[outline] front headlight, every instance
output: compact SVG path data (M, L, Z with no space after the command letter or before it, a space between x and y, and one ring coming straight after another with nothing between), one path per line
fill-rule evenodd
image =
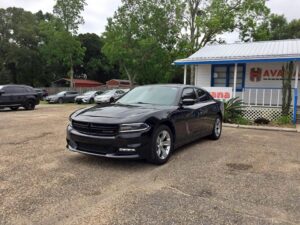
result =
M120 133L137 132L146 131L150 129L150 126L148 124L144 123L133 123L129 124L121 124L120 129Z

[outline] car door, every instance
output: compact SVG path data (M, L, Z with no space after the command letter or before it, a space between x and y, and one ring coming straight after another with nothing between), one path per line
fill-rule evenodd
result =
M196 134L197 130L197 126L195 124L197 115L196 113L196 109L197 109L195 105L191 105L189 106L183 106L181 107L173 113L172 117L175 122L175 127L177 135L177 139L179 143L185 143L194 138ZM184 99L192 99L197 100L197 97L194 88L184 88L182 92L180 100L181 101Z
M198 104L198 116L199 124L198 122L199 128L198 126L199 132L201 129L201 135L205 136L211 134L212 129L213 129L215 117L215 111L216 103L214 100L207 91L203 90L204 89L197 88L196 90L198 101L197 106Z
M23 104L25 102L27 94L27 91L25 87L20 87L16 86L15 88L14 86L15 94L15 100L16 104Z
M0 96L0 104L3 105L16 104L14 103L14 99L13 92L14 92L13 87L7 86L9 87L4 87L1 89L3 92Z

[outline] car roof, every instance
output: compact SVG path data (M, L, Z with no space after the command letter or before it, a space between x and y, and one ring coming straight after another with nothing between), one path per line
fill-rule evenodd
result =
M20 85L12 84L8 84L6 85L0 85L2 88L5 87L22 87L29 88L33 88L33 87L26 85Z
M200 88L193 85L177 84L151 84L149 85L143 85L146 86L154 86L169 87L176 87L181 89L189 87L190 88Z

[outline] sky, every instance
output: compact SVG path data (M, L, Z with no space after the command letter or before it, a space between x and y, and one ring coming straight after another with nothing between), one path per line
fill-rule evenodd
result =
M95 33L99 35L105 30L105 26L107 22L107 18L113 16L114 12L118 7L121 3L121 0L86 0L87 4L83 13L83 16L85 20L85 24L80 26L79 31L81 33ZM55 4L55 0L0 0L0 8L15 7L21 7L29 11L36 12L40 10L44 12L52 12L53 5ZM296 19L300 19L299 9L300 9L300 0L270 0L266 3L273 13L280 14L284 14L289 20ZM238 34L233 33L223 35L223 38L229 43L233 42L238 41Z

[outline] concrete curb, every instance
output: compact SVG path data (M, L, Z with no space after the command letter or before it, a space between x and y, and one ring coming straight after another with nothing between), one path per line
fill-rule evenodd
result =
M262 130L275 131L292 132L297 132L297 129L295 128L289 128L273 127L260 126L248 125L243 125L233 124L223 123L223 126L226 127L236 128L249 129ZM300 131L300 130L298 131L299 133Z

